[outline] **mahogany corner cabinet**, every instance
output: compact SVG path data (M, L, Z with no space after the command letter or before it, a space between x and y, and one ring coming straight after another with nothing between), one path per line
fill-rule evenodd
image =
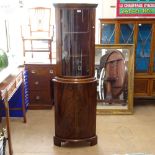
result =
M59 3L55 4L54 3L56 15L56 41L57 63L57 76L53 79L54 91L55 115L55 129L54 144L57 146L61 146L62 142L87 142L91 146L97 144L96 127L96 115L97 93L96 89L97 85L97 81L94 77L95 45L95 15L97 4L70 4Z

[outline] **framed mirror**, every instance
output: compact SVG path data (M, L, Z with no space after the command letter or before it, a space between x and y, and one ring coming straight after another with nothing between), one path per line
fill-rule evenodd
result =
M133 95L134 73L134 45L132 44L115 44L111 45L96 44L95 47L95 76L97 79L97 114L132 114L133 112Z

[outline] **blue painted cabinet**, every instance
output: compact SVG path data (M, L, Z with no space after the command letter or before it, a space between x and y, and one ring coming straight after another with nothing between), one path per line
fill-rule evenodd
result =
M155 19L139 18L131 18L127 19L123 18L117 18L113 19L100 19L101 26L101 30L100 43L103 44L134 44L135 46L135 69L134 88L134 96L138 98L155 98Z

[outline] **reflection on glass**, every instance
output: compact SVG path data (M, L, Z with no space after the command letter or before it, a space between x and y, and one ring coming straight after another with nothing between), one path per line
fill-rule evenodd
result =
M101 43L104 44L114 44L115 32L115 24L102 24L102 34Z
M150 24L139 24L138 31L138 38L136 52L136 72L147 72L149 68L150 55L151 45L152 28L152 25Z
M127 108L128 98L128 60L128 50L126 49L101 49L97 49L95 59L95 71L96 69L95 75L98 81L97 91L98 93L98 106L110 106L110 107L120 105L125 108Z
M90 40L91 39L90 36L89 28L90 28L88 20L89 20L89 10L87 9L65 9L61 10L61 23L62 43L62 75L67 76L85 76L89 75L89 64Z
M133 44L133 39L134 29L134 25L132 24L121 24L120 27L120 34L119 43L129 44Z

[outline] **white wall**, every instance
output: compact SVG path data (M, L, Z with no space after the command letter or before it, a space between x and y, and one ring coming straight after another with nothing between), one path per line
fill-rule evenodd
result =
M117 0L103 0L102 7L102 18L115 18L116 16L116 8Z

